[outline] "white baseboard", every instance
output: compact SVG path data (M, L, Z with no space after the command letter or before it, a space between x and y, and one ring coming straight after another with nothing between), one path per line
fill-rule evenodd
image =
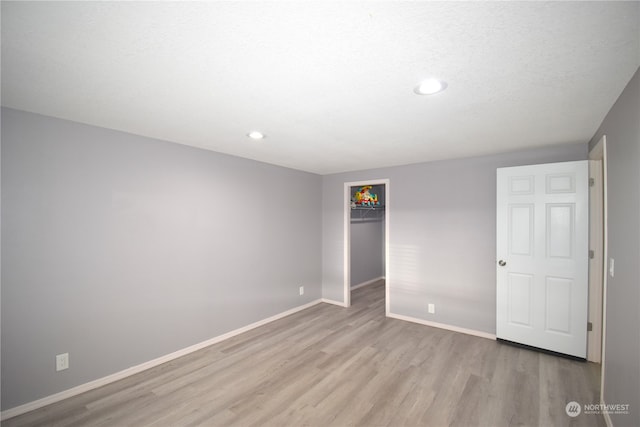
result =
M343 302L338 301L324 298L323 299L322 297L321 302L339 306L342 307L347 307L345 303Z
M370 285L381 280L385 279L385 277L384 276L380 276L380 277L369 280L358 284L351 287L350 289L353 290L366 286Z
M492 340L496 340L496 335L487 333L486 332L469 329L441 323L429 321L421 319L408 316L400 315L391 313L387 313L387 317L411 322L433 327L447 330L462 333Z
M603 411L603 414L607 427L613 427L613 423L611 419L610 415L608 411ZM601 401L602 406L606 408L606 404L604 400ZM601 369L604 369L604 367L601 367Z
M133 375L209 346L290 315L318 304L324 301L319 299L294 308L229 332L174 352L115 373L102 378L85 383L72 388L16 407L5 410L0 413L0 420L5 420L77 395Z

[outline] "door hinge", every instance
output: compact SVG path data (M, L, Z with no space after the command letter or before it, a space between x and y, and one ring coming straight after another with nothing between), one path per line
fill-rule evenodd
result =
M587 331L592 331L593 329L593 327L592 322L588 322L587 325Z
M589 178L589 186L592 187L595 185L595 179L593 178Z
M595 254L594 250L589 250L589 258L592 259L594 258Z

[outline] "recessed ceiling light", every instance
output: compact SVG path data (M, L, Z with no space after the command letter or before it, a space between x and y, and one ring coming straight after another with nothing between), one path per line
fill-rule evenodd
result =
M430 78L423 81L417 86L413 89L415 93L421 95L430 95L435 94L444 90L447 88L447 83L443 81L434 78Z
M249 133L247 135L250 139L259 140L265 138L265 135L262 133L257 131L253 131Z

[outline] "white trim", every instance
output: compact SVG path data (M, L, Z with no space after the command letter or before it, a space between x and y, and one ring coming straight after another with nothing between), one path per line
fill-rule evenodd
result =
M496 335L481 331L470 329L460 327L421 319L407 316L390 313L388 313L387 317L410 322L417 323L423 325L451 331L470 335L488 339L492 340L496 340Z
M343 307L350 307L351 303L350 268L350 223L351 219L350 196L350 188L354 186L371 185L385 185L385 276L389 278L389 235L390 213L390 180L388 179L377 179L348 182L344 182L343 209L343 234L344 238L343 247L344 254L343 259L343 269L344 273L343 282L344 302ZM386 279L385 286L385 310L388 315L390 309L390 282Z
M603 265L603 202L602 159L597 160L589 160L589 176L593 183L590 187L589 194L589 247L594 255L589 261L589 311L588 318L593 328L587 333L587 360L596 363L601 363L602 347L602 290L604 270Z
M613 423L611 419L610 414L608 411L603 411L603 414L607 427L613 427ZM606 403L603 401L601 401L602 406L606 408Z
M390 281L389 277L391 268L390 263L390 229L391 207L390 199L391 201L390 179L385 180L385 264L384 268L385 276L385 316L390 312Z
M604 134L598 142L589 153L589 158L595 160L602 159L603 204L603 269L602 310L602 339L601 370L600 393L600 401L604 403L605 371L606 337L607 309L608 265L608 191L607 189L608 185L607 146L606 135ZM610 421L610 417L607 424L611 427ZM607 422L607 415L605 419Z
M293 314L323 302L320 298L313 301L248 325L199 343L115 373L77 386L49 396L12 408L5 410L0 413L0 420L4 421L14 417L43 407L117 381L202 349L248 331Z
M361 288L372 284L385 279L384 275L376 278L363 282L360 283L351 287L351 290L353 290Z
M343 241L343 249L344 253L343 260L343 295L344 307L350 307L351 303L350 298L350 219L351 215L350 202L350 191L351 183L344 183L343 208Z
M339 301L328 299L323 298L322 300L321 298L321 302L339 306L342 307L347 307L345 303Z

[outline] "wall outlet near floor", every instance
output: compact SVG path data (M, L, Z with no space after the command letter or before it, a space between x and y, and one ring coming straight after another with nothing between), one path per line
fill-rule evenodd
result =
M435 314L435 304L428 304L428 313L431 314Z
M299 289L299 295L303 295L304 293L304 286L300 286Z
M65 370L69 368L69 353L66 353L62 354L56 355L56 371L60 371Z

